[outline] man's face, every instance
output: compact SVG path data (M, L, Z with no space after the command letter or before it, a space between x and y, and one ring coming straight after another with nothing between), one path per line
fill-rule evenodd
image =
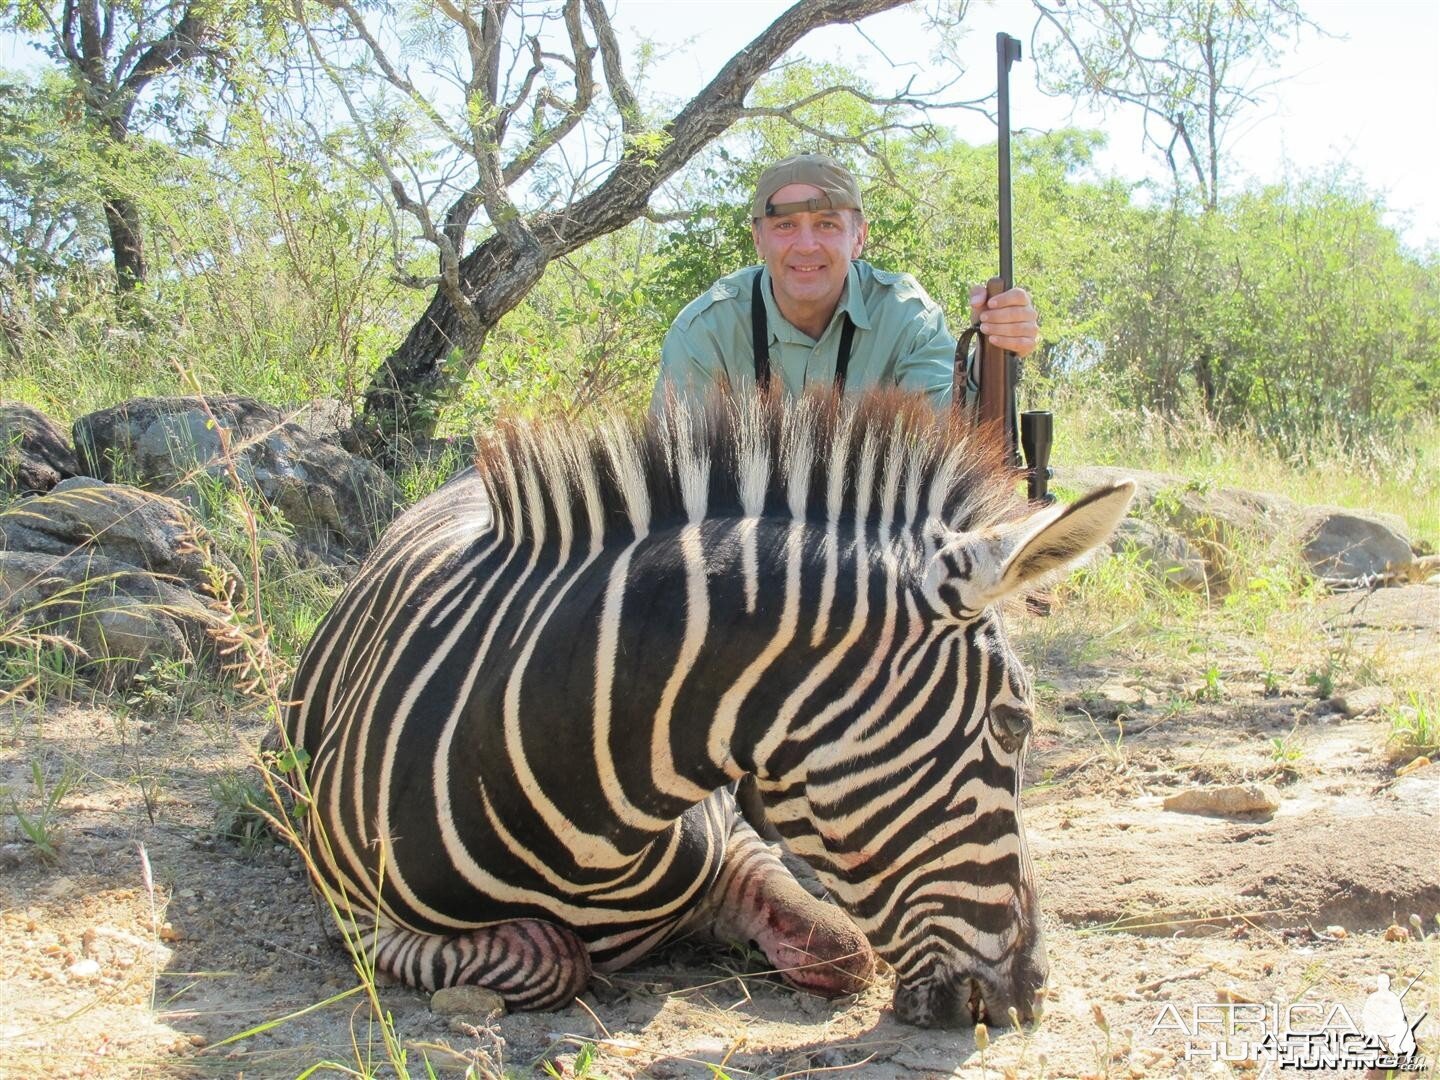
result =
M811 314L822 310L827 318L838 304L851 261L860 255L869 229L855 210L844 209L797 213L779 217L762 218L751 225L755 244L772 277L774 294L782 312ZM824 194L811 184L790 184L776 191L769 199L774 204L803 201Z

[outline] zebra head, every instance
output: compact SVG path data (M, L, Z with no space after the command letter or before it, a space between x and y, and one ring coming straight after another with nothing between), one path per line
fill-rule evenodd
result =
M1048 971L1034 883L1018 808L1025 744L1033 720L1029 681L1005 634L996 606L1102 543L1125 513L1135 488L1129 481L1091 493L1072 505L1045 508L1021 520L963 533L932 523L917 570L918 614L910 645L911 670L935 672L897 697L884 724L867 726L811 766L808 799L811 818L830 857L834 893L897 975L895 1009L898 1019L920 1026L965 1027L979 1020L1008 1024L1012 1008L1021 1020L1031 1019Z

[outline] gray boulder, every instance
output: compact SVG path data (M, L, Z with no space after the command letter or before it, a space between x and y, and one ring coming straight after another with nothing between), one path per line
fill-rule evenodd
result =
M104 479L122 481L179 498L198 510L205 508L207 486L233 487L230 464L248 495L284 517L300 546L332 562L363 557L400 505L394 485L379 467L311 434L271 406L242 396L209 398L140 398L84 417L75 423L75 443L85 470Z
M67 434L44 414L27 405L13 402L0 402L0 490L11 495L47 492L62 480L79 474L78 463Z
M1299 531L1302 557L1316 577L1339 583L1359 582L1369 578L1403 573L1414 559L1412 548L1399 522L1386 520L1379 515L1317 507L1306 510L1302 516Z
M82 671L99 683L115 684L161 660L213 659L215 639L229 635L228 610L242 594L242 581L233 564L215 549L204 529L178 502L129 487L80 477L64 480L48 493L18 502L0 515L0 614L19 618L22 626L70 641L83 655Z
M1170 584L1192 591L1204 591L1209 584L1208 569L1205 559L1181 534L1174 530L1143 519L1131 517L1122 521L1109 542L1110 549L1115 552L1132 551L1147 563Z

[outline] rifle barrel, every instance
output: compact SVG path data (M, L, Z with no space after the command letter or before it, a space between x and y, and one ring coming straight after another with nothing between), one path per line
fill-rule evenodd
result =
M1012 227L1009 74L1011 65L1021 58L1021 42L1003 31L996 34L997 69L998 175L999 244L1000 274L1006 291L1014 285Z

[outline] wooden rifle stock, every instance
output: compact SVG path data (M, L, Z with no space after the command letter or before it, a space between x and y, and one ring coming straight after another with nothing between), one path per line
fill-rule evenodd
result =
M978 420L981 426L993 430L1004 438L1003 444L1007 449L1015 446L1012 424L1013 408L1013 390L1007 378L1007 357L1005 351L991 343L988 338L981 336L978 375ZM1002 294L1007 287L1003 278L998 276L990 278L986 285L986 299ZM1013 458L1013 450L1009 450L1009 457Z

